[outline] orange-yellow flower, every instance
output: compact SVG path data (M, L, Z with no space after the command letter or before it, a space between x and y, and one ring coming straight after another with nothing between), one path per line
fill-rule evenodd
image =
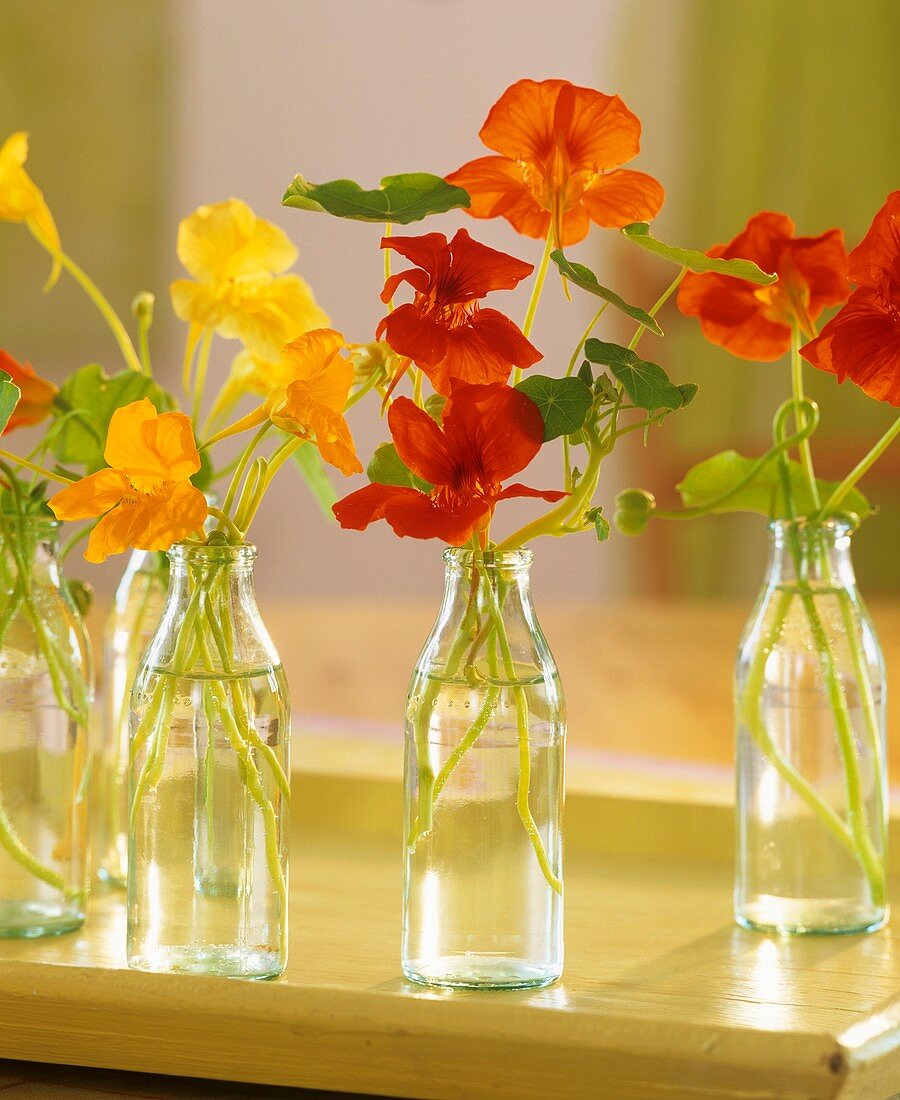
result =
M147 398L117 409L111 418L104 455L109 467L91 474L54 495L48 503L59 520L75 520L102 517L92 531L84 555L87 561L98 562L129 549L163 550L203 527L208 511L205 497L189 480L201 465L189 416L174 412L159 414Z
M270 388L265 402L256 410L218 434L216 440L256 426L269 419L279 428L300 438L313 441L325 460L346 475L362 471L343 412L354 380L354 364L341 354L346 345L342 334L330 329L317 329L303 335L285 346L277 367L279 377Z
M28 135L24 132L16 132L9 137L0 149L0 220L24 223L30 230L42 246L48 250L53 258L51 274L45 289L49 289L56 281L60 272L61 243L56 225L42 193L29 177L24 167L28 152Z
M605 227L619 228L633 222L650 220L661 208L666 193L653 176L620 167L639 154L641 123L618 96L611 96L558 79L545 81L521 80L509 87L492 107L479 135L486 146L500 155L476 158L448 176L447 181L468 191L472 201L467 213L479 218L505 217L520 234L545 239L551 226L557 248L575 244L587 235L591 221Z
M17 428L36 425L49 415L58 389L55 384L37 375L29 362L21 364L0 348L0 370L8 374L11 380L20 390L21 396L3 432L5 434Z
M328 324L329 318L318 305L308 284L296 274L282 274L297 260L296 248L279 227L257 216L248 205L234 198L220 203L201 206L179 224L177 255L193 279L178 279L170 285L173 307L179 318L205 328L215 329L221 336L239 339L250 349L265 357L276 358L284 344L305 331Z

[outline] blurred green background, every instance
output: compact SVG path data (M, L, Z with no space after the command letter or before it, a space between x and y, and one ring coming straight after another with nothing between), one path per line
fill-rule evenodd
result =
M353 2L318 8L272 1L251 8L222 0L79 0L6 0L0 7L0 137L23 127L33 134L28 169L47 194L69 252L92 273L124 315L135 292L147 286L162 296L175 270L172 245L178 217L200 198L180 182L185 135L203 141L204 117L193 101L198 88L210 102L237 83L260 104L249 113L268 147L278 149L277 125L268 119L316 53L333 58L335 79L311 99L297 93L292 115L313 131L341 123L339 106L352 70L357 99L347 113L354 127L372 128L364 93L388 82L384 95L401 112L427 72L441 71L444 118L433 118L435 146L441 143L444 120L458 131L479 119L509 77L563 75L620 94L644 122L644 152L637 166L663 178L669 196L657 232L670 242L704 248L737 235L750 215L762 209L785 210L804 236L842 225L850 248L858 242L888 191L900 184L897 141L900 94L900 20L896 0L732 0L567 0L523 21L519 3L498 0L498 10L516 16L518 58L492 29L472 23L472 0L402 0L405 59L386 72L383 43L368 45L371 35L394 36L390 28L360 29L352 59L342 56ZM701 383L699 400L684 417L673 417L649 449L631 441L616 483L645 485L671 505L674 484L692 463L729 445L750 454L766 450L771 413L789 390L787 363L752 365L706 344L697 327L669 305L663 319L667 334L660 358L677 380ZM70 280L41 296L48 263L23 229L0 225L0 345L55 377L92 359L114 365L116 346ZM764 525L758 518L718 517L691 524L653 524L645 537L623 545L610 591L713 597L754 591L760 580ZM823 375L808 378L808 389L824 410L814 449L819 476L840 478L891 420L894 412ZM900 533L900 448L894 448L864 484L881 509L857 539L856 560L868 594L900 590L895 551ZM507 67L497 76L475 61L454 71L429 57L441 37L445 49L482 48L479 37L495 33ZM251 19L255 62L235 71L203 37L205 27L221 25L222 43L245 36ZM642 301L652 301L660 269L629 253L617 276ZM163 378L175 378L182 337L167 308L158 308L155 341L165 350ZM252 177L236 128L228 154L245 174L202 193L208 202L225 196ZM282 27L296 28L295 61L265 61ZM294 154L264 183L274 211L285 182L302 163ZM474 135L434 164L414 165L443 171L477 152ZM332 171L377 175L348 154ZM288 216L279 220L292 231L307 225ZM550 72L536 71L534 59L547 55ZM561 53L581 51L569 70ZM306 161L317 162L316 148L303 148ZM415 64L419 83L403 71Z

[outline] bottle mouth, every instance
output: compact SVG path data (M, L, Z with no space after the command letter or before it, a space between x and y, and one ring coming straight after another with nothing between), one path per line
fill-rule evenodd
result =
M252 544L235 545L219 542L207 544L176 543L166 553L171 564L208 565L251 565L257 557L257 547Z
M469 572L476 568L483 568L489 570L527 570L533 562L533 553L530 549L524 548L500 552L491 550L475 551L467 547L447 547L443 552L443 560L448 566Z
M797 535L803 538L819 537L823 536L833 541L849 537L856 531L856 525L849 520L834 517L819 521L813 521L803 516L793 520L789 519L775 519L769 521L769 530L776 540L782 540L792 535Z

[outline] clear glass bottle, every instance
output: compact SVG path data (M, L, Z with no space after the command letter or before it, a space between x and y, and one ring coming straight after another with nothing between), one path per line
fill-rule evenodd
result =
M556 666L534 612L530 589L530 550L499 553L452 548L444 552L446 571L443 604L411 678L406 710L405 845L402 969L408 979L430 985L465 988L520 988L544 986L561 977L563 962L562 818L564 795L565 706Z
M885 671L881 648L857 587L850 554L851 526L842 522L777 521L770 525L770 558L764 585L740 643L735 680L737 741L736 920L747 928L786 933L831 933L871 931L881 926L887 918L885 883L888 793L885 742Z
M129 712L131 691L143 654L157 629L165 602L168 585L168 558L161 552L134 550L131 555L106 621L104 635L103 729L95 761L96 844L94 861L98 877L115 887L124 888L127 876L129 744Z
M58 523L50 517L5 515L0 518L0 937L33 937L58 934L79 928L84 921L87 892L87 821L88 732L93 682L89 645L83 621L66 585L59 556Z
M273 978L283 972L287 956L287 908L290 703L281 663L260 617L253 588L254 547L180 544L169 550L170 576L168 597L159 626L143 660L131 696L130 733L131 758L127 944L129 966L159 972L185 972L249 978Z

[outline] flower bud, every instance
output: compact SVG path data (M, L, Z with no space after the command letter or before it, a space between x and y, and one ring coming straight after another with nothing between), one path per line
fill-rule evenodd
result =
M637 489L629 489L619 493L615 500L614 522L618 530L623 534L631 536L636 536L644 532L651 515L656 506L655 498L648 491Z
M155 297L153 293L144 291L135 296L131 305L131 311L134 317L144 326L148 328L152 325Z

